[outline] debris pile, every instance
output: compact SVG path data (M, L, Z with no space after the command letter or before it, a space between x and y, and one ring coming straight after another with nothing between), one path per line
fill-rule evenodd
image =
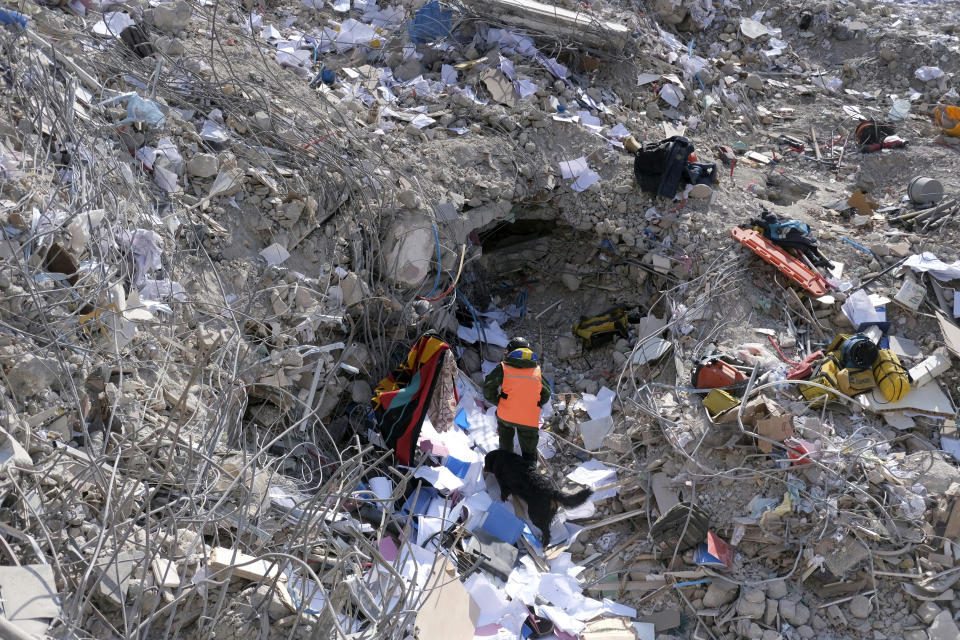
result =
M842 638L940 640L960 638L960 431L960 268L955 9L951 4L786 3L773 7L692 0L570 2L377 0L105 3L71 0L0 5L0 484L0 636L21 638L579 638L583 640ZM508 417L506 401L505 376L531 379L544 396ZM489 463L515 431L516 464Z

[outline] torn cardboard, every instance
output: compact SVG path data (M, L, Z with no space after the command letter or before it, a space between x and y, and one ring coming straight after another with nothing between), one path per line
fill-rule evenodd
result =
M458 577L456 569L445 557L442 564L435 564L426 585L427 597L416 616L417 638L442 638L446 640L473 640L475 631L480 614L480 610L474 603L468 592Z
M782 416L771 415L770 417L758 420L756 424L758 434L781 443L786 439L794 436L794 431L792 425L793 414L780 415ZM764 440L758 440L758 446L763 453L768 453L772 452L773 444Z

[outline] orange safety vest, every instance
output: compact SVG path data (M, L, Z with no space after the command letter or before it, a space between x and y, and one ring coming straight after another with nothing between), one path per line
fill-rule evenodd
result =
M502 393L509 397L498 400L497 416L502 420L516 424L539 428L540 408L538 404L542 387L540 366L533 368L518 368L509 366L502 362L503 380L501 386Z

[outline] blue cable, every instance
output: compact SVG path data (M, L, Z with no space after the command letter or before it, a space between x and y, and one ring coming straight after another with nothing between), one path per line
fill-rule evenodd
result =
M469 302L466 297L462 295L458 288L455 289L457 296L461 298L471 314L475 326L478 327L481 340L483 344L487 343L485 336L485 331L483 326L480 322L474 308Z
M431 292L422 297L427 298L432 297L439 287L441 267L441 250L439 240L438 231L436 225L432 223L432 229L435 237L437 257L437 270L435 283Z

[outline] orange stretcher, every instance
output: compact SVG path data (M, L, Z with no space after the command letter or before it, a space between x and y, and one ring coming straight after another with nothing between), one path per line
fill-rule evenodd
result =
M774 266L797 283L807 291L817 297L827 294L829 290L829 285L823 276L818 272L810 268L801 260L791 255L753 229L738 228L732 229L732 236L739 242L750 249L760 257Z

